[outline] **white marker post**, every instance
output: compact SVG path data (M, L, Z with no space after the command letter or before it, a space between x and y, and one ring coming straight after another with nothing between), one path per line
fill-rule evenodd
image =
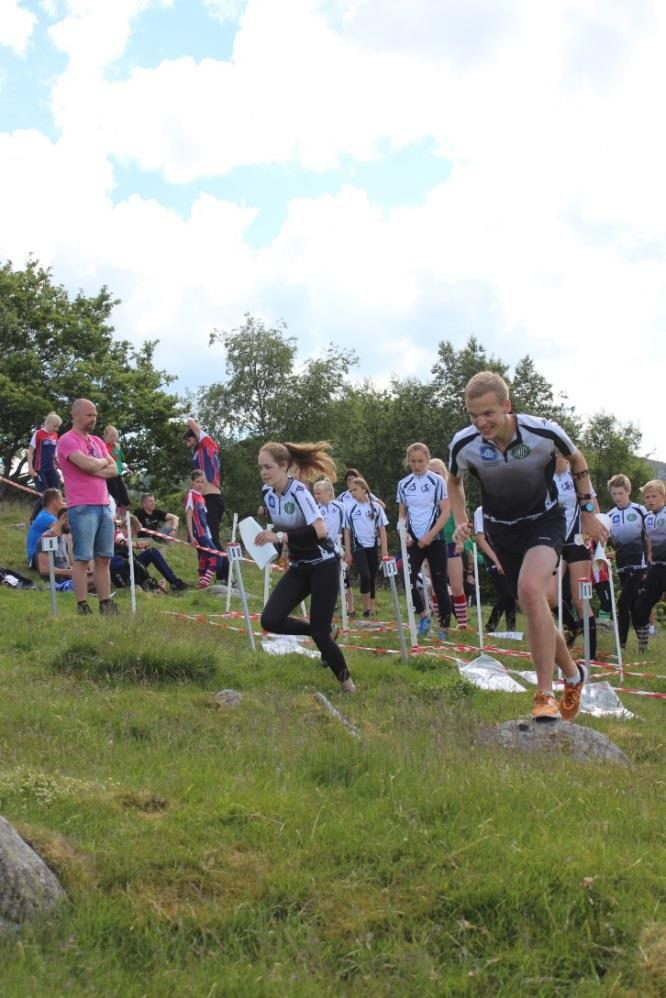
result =
M234 574L233 570L234 566L230 557L229 560L229 571L227 581L226 613L230 613L233 582L233 578ZM238 513L233 514L232 526L231 543L235 543L238 521Z
M484 637L480 591L480 585L477 554L477 547L476 542L473 542L473 556L474 578L478 628L479 650L482 651L484 643Z
M254 634L251 620L243 581L241 568L242 550L240 543L234 541L227 544L227 552L230 568L229 575L230 581L232 574L232 567L235 574L242 605L248 637L252 650L256 651Z
M561 633L563 632L563 583L562 562L561 557L558 561L557 572L557 593L558 615L558 628Z
M345 577L345 564L344 559L341 555L340 560L339 583L339 588L341 604L341 615L342 629L347 632L348 626L348 619L344 581ZM341 539L341 535L338 535L337 543L338 549L342 551L343 547Z
M609 563L609 575L610 593L614 632L616 646L617 666L620 675L620 679L624 680L622 649L620 642L617 615L612 567Z
M406 526L404 520L399 520L397 526L398 532L400 539L402 557L403 577L404 582L410 639L412 647L418 647L417 633L414 610L412 599L410 575L410 570L406 540Z
M590 657L590 642L589 611L590 601L592 597L592 581L588 578L582 578L578 580L578 594L582 604L583 618L584 652L584 660L586 668L588 671L588 683L589 681Z
M264 608L269 600L270 591L271 563L268 563L264 568L263 604ZM266 529L272 531L274 530L274 526L272 523L268 523Z
M130 585L131 605L132 613L136 615L136 598L135 575L134 569L133 546L131 528L130 513L128 509L125 518L129 559L130 579Z
M49 575L51 595L51 612L53 617L57 617L57 605L55 581L54 553L57 549L58 545L58 538L54 536L44 536L41 540L42 551L47 554L49 567Z
M407 649L401 620L400 607L397 589L396 578L398 573L396 561L393 556L382 557L382 569L385 576L389 581L396 623L400 645L400 652L403 662L407 662Z

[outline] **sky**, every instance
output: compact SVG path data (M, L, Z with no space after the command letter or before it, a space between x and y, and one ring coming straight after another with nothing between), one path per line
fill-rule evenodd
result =
M159 338L156 363L178 377L177 389L195 388L224 378L224 349L209 346L210 331L237 329L247 311L273 325L283 319L306 359L332 343L357 351L357 374L385 386L392 376L428 378L441 339L462 347L471 335L511 366L528 352L538 368L583 416L603 410L641 427L644 453L666 461L660 398L666 387L666 131L663 126L666 85L666 4L644 0L298 0L0 0L0 260L20 269L32 254L69 290L94 294L104 283L122 302L112 317L117 335L137 343Z

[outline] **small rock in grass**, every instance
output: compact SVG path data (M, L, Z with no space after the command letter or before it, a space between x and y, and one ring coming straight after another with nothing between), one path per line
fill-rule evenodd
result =
M230 689L225 689L214 694L214 701L220 706L237 706L242 700L242 695L240 692Z
M521 719L504 722L493 728L484 730L477 735L478 743L484 745L496 745L503 748L516 749L526 752L545 752L553 754L566 754L585 761L600 760L629 766L629 759L610 739L600 732L590 728L560 720L552 722L536 722L530 719Z

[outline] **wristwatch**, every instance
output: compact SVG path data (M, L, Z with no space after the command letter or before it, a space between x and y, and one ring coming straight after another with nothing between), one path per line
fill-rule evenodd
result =
M580 504L580 510L583 512L593 513L595 510L595 506L593 502L589 500Z
M278 531L276 534L277 540L279 544L283 544L287 541L287 537L286 533L282 531Z

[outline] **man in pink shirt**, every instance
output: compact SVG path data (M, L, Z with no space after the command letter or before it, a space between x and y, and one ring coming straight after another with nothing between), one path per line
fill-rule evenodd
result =
M57 447L58 463L64 479L69 524L73 543L73 556L72 577L77 599L77 613L84 615L92 612L87 600L87 571L89 560L94 559L95 586L100 603L100 614L115 614L119 610L110 597L111 587L109 564L113 554L114 528L109 506L109 498L106 480L117 476L117 468L103 441L91 433L96 424L97 412L95 405L87 399L77 399L72 406L72 429L60 437Z

